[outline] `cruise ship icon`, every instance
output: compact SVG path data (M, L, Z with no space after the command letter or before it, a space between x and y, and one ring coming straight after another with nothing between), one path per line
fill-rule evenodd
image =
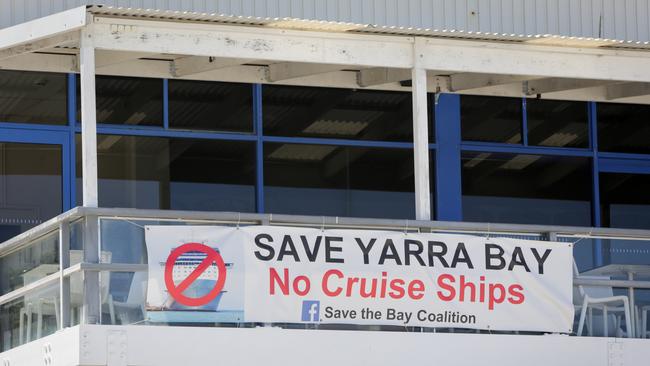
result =
M186 289L183 291L183 295L192 298L199 298L204 296L210 292L214 288L219 275L218 269L216 263L212 262L208 268L202 272L200 276ZM174 283L179 284L189 276L207 257L206 253L195 251L190 251L183 254L176 259L172 274ZM208 303L201 306L187 306L178 302L169 294L162 310L177 310L207 311L214 312L218 311L220 300L227 291L222 290L218 296ZM227 272L232 266L232 263L225 263ZM165 262L161 262L161 266L165 266ZM211 248L218 252L220 251L216 248Z

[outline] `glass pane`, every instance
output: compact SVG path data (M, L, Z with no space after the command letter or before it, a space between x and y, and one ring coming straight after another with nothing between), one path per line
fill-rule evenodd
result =
M161 224L157 222L139 221L134 221L102 219L100 223L101 247L101 252L105 263L119 263L146 264L146 248L144 228L145 225L157 225ZM180 223L173 222L175 225Z
M255 208L255 142L244 142L109 135L99 135L98 143L99 204L103 207L123 207L188 210L253 212ZM77 154L77 165L80 166L80 155ZM78 178L81 172L77 170Z
M598 136L599 151L638 153L650 153L650 106L644 105L621 104L597 103L597 110Z
M411 93L403 92L307 87L265 85L262 90L263 100L264 133L268 135L283 136L316 137L368 140L401 141L412 141L412 108Z
M3 295L39 280L43 278L59 271L59 258L58 231L37 240L26 247L0 258L0 295Z
M463 219L467 221L557 225L590 226L591 222L590 202L591 198L591 180L590 161L586 158L562 158L534 155L528 155L462 152L462 162Z
M461 132L462 140L469 141L499 142L517 144L521 143L522 107L522 100L518 98L490 97L461 95Z
M56 332L59 326L60 321L58 312L59 294L59 289L58 285L52 285L29 293L22 297L0 306L0 352L3 352L26 343L36 340Z
M414 197L413 158L412 150L372 148L344 147L324 145L280 144L268 143L264 145L265 203L267 212L277 213L409 219L415 215Z
M97 123L154 126L163 126L163 106L162 99L163 83L161 79L138 78L107 76L96 76L96 97ZM80 111L80 86L78 77L77 82L77 120L81 122Z
M61 146L55 145L4 143L0 143L0 242L8 239L61 213L62 209L62 165Z
M554 147L588 147L588 112L587 103L583 102L560 101L531 99L526 99L527 109L528 139L529 145L547 146Z
M100 272L99 276L100 284L100 298L102 305L101 324L124 325L140 323L144 321L144 312L145 298L147 283L147 272Z
M605 226L621 228L650 229L650 193L647 191L650 186L650 175L645 175L605 173L601 173L599 184L600 188L601 216L602 222Z
M67 88L66 75L62 74L16 71L4 71L0 72L0 122L16 122L63 125L67 123Z
M252 100L253 90L252 85L235 83L169 80L169 102L170 128L192 130L204 130L242 132L253 132L253 104Z

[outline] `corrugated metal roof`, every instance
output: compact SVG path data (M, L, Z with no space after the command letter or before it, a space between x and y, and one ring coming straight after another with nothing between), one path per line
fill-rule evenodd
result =
M414 36L507 42L567 46L572 47L650 49L650 42L630 41L585 37L576 37L548 34L518 34L478 32L450 29L437 29L387 26L330 21L289 18L239 16L223 14L149 9L126 8L98 5L90 5L87 10L96 15L123 17L154 20L202 22L299 30L334 32L343 32L365 34L376 34L406 36Z

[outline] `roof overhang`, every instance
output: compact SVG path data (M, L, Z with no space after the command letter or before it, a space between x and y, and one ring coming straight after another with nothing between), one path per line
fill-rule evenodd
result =
M102 75L111 75L324 86L334 87L409 90L410 69L415 67L427 70L430 91L453 92L470 94L537 97L553 99L609 101L650 104L650 44L637 42L542 35L492 34L408 28L380 27L369 25L294 19L260 18L166 11L89 6L77 8L0 30L0 69L36 70L58 72L77 72L80 38L82 33L93 38L93 46L96 50L96 73Z

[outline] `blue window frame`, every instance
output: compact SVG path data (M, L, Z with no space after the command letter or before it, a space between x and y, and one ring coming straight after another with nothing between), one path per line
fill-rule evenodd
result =
M461 160L462 154L471 153L517 154L561 157L588 158L591 162L591 225L598 226L609 224L602 221L600 181L604 174L650 174L650 155L626 152L599 151L597 104L593 102L577 104L570 108L587 108L586 114L579 110L575 113L578 117L567 118L565 125L579 117L578 137L571 143L558 145L547 139L551 136L547 131L533 138L530 124L533 117L537 129L540 119L545 118L546 108L559 107L561 103L545 102L521 98L520 138L518 143L507 142L463 141L461 134L461 95L443 94L436 98L429 98L432 118L430 128L431 174L433 210L438 220L463 220L462 199ZM249 141L255 145L255 211L265 213L264 144L297 144L328 145L354 148L413 149L413 144L407 141L340 138L333 136L320 137L271 135L265 134L263 123L264 110L262 100L264 88L261 84L251 84L252 118L252 130L236 132L201 130L180 130L170 128L170 81L163 79L160 84L162 99L162 120L154 126L139 124L98 124L98 133L127 136L162 137L180 139L197 139L221 141ZM62 147L63 157L63 208L68 209L76 204L75 159L76 144L74 136L82 130L76 115L78 105L77 94L77 76L70 73L67 77L67 122L58 124L39 124L32 121L19 122L0 121L0 140L5 141L15 140L56 144ZM585 114L588 119L585 127L584 118ZM585 137L585 128L589 134Z

